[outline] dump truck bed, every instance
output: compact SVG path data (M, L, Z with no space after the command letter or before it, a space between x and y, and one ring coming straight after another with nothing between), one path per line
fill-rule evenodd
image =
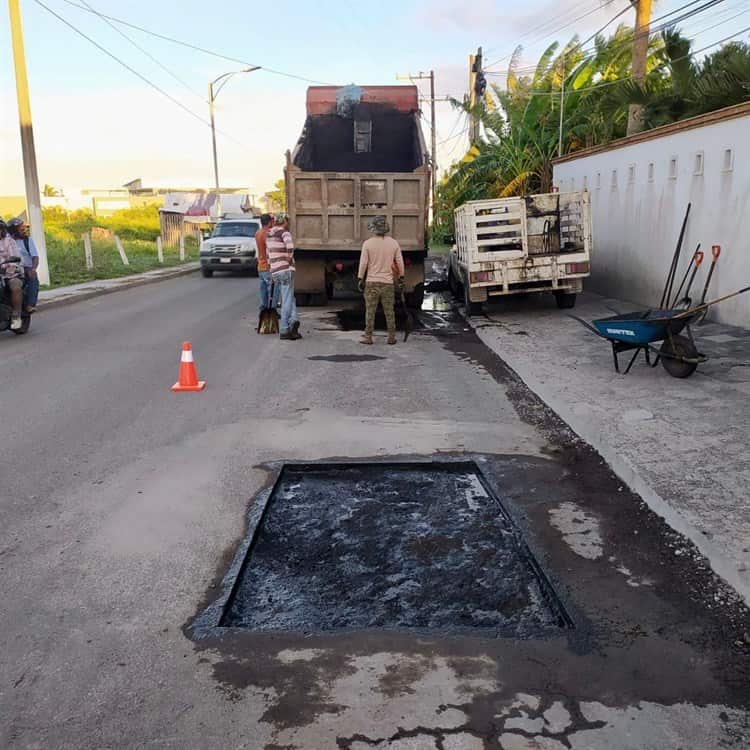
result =
M410 266L406 279L407 290L416 304L423 292L423 261L426 254L430 177L429 159L421 130L417 88L412 86L340 87L312 87L308 89L306 121L301 135L293 151L287 153L286 171L287 207L296 248L297 289L319 301L323 291L330 298L334 288L352 288L355 284L356 265L363 242L373 234L366 228L373 217L384 214L391 225L391 234L400 244Z

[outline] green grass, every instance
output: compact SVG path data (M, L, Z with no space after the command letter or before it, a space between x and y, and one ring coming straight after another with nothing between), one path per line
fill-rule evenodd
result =
M123 240L123 245L130 264L126 267L122 262L114 241L92 241L92 251L94 267L91 271L86 269L83 239L69 239L61 236L65 232L55 232L47 236L47 245L51 282L51 288L89 281L116 278L180 264L178 248L163 248L164 263L160 264L157 259L156 242L148 240ZM198 260L199 255L197 242L190 238L186 240L185 256L186 262Z

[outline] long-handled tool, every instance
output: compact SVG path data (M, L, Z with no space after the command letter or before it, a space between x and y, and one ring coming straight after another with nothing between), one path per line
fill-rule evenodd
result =
M677 291L670 307L674 307L680 298L680 295L687 280L692 267L693 271L692 279L694 278L698 268L702 262L703 258L703 254L700 249L701 245L699 242L695 251L688 265L683 278Z
M728 294L708 302L703 302L694 308L685 311L672 317L672 320L680 319L698 313L707 311L709 307L726 300L750 291L750 285L737 291Z
M269 295L268 307L261 311L257 329L257 334L279 334L279 316L277 311L274 306L274 283L272 279Z
M397 284L400 288L400 297L404 319L404 337L403 341L406 342L410 334L413 330L414 325L412 316L407 306L403 284Z
M700 304L704 303L712 277L715 268L721 253L721 247L718 245L712 245L712 261L704 287L701 299Z
M668 275L659 306L662 309L671 297L672 287L677 269L682 245L691 208L691 203L688 203L686 213L682 225L677 244Z

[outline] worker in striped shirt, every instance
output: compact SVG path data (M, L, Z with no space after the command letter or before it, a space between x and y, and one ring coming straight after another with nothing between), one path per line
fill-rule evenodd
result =
M276 215L275 225L268 233L266 239L267 253L274 285L279 287L281 292L281 313L279 327L281 340L297 340L302 338L299 332L299 320L297 314L294 290L295 267L294 262L294 246L292 236L289 230L289 217L285 214Z

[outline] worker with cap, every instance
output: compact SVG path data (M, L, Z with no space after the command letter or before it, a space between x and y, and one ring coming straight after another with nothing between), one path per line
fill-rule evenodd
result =
M378 302L382 305L386 320L388 335L388 344L396 344L395 305L395 287L403 289L405 270L401 248L396 240L389 236L391 230L386 217L381 215L373 218L368 224L368 228L374 235L365 241L362 248L358 274L358 282L359 290L364 293L366 308L366 318L365 331L360 343L367 345L373 345L373 331Z

